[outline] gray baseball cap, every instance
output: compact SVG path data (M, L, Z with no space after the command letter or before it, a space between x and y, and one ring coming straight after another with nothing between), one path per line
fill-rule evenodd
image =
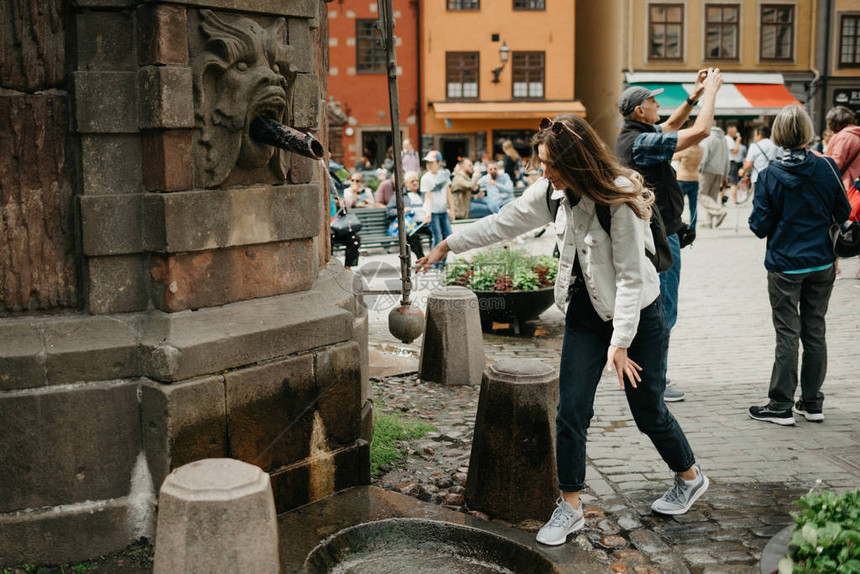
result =
M618 108L622 116L629 116L637 106L641 105L646 99L660 94L664 92L664 88L659 88L655 90L650 90L642 86L632 86L625 90L621 95L618 101Z

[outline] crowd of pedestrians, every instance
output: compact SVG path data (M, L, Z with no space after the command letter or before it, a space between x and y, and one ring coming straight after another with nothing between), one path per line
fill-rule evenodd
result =
M409 197L405 213L415 225L408 228L408 242L413 252L419 258L424 256L420 238L430 236L432 246L436 245L452 232L451 223L456 220L480 218L495 213L514 199L514 188L537 179L540 171L529 169L529 162L521 157L509 140L501 142L502 151L494 160L484 151L475 162L466 157L460 158L452 171L445 168L445 159L439 151L431 150L422 157L416 150L412 141L406 138L402 143L401 163L404 174L404 194ZM386 208L387 219L394 222L396 215L393 150L389 149L382 166L373 171L368 159L363 155L344 183L333 171L331 175L331 219L344 218L350 210L374 207ZM338 245L346 247L346 266L351 267L358 264L361 241L360 232L339 227L331 232L332 250ZM369 182L364 178L367 173L375 176L375 181ZM409 186L413 177L418 183L416 190Z
M723 82L719 69L700 70L688 99L661 123L656 97L663 91L634 86L624 91L617 104L624 123L612 156L585 120L569 114L545 119L533 139L532 157L540 164L542 177L505 207L452 234L436 236L433 249L416 263L418 273L444 262L447 254L482 247L554 222L560 254L555 290L556 303L566 314L559 375L556 451L560 495L552 516L537 534L537 541L551 546L565 543L567 536L585 525L579 495L584 485L586 440L596 388L604 369L616 372L639 430L647 435L674 476L672 487L651 505L655 513L684 514L708 488L708 479L696 463L692 448L665 403L685 398L682 390L668 387L667 360L671 328L676 322L683 247L694 241L696 224L718 227L726 217L725 202L738 200L738 185L751 185L754 199L749 229L767 241L765 264L776 339L775 357L766 405L748 407L751 419L792 426L796 416L816 423L824 420L822 388L826 373L825 315L837 268L830 232L832 224L860 219L860 130L848 108L835 108L826 116L832 135L817 152L812 149L815 138L810 118L801 106L787 106L776 116L772 126L758 126L748 147L734 124L725 131L714 125L715 98ZM489 188L481 184L470 161L460 162L456 171L449 202L452 216L470 211L474 200L488 206ZM690 224L681 221L685 196L690 204ZM695 105L701 105L696 120L684 127Z
M559 371L559 401L556 422L556 456L560 495L554 513L536 535L539 543L560 545L585 523L579 494L585 485L586 440L596 391L603 369L615 372L639 430L648 436L673 476L672 487L650 507L659 514L684 514L708 488L709 480L696 462L692 447L665 403L685 399L685 390L669 386L667 367L671 331L677 320L683 248L695 240L697 226L719 227L726 217L725 202L738 202L738 187L750 185L754 202L748 225L756 236L767 239L765 265L775 336L774 361L765 404L747 408L751 419L787 426L796 424L796 417L822 423L827 356L825 317L838 268L831 235L834 224L860 220L860 131L852 110L837 106L827 114L828 130L816 150L812 122L804 108L794 104L779 111L771 126L757 125L748 146L735 124L724 130L714 123L716 99L724 79L718 69L700 70L686 101L661 123L657 91L634 85L623 92L617 104L623 123L612 154L585 120L568 114L543 119L533 138L531 156L540 176L516 199L513 185L524 182L525 162L508 141L499 160L460 158L451 174L444 167L442 153L433 149L423 156L425 171L419 176L414 148L403 149L411 162L405 176L405 208L432 236L432 249L426 255L417 232L410 239L418 273L444 265L447 255L493 244L551 224L558 237L559 264L554 298L566 316ZM375 198L363 186L363 179L353 174L343 199L351 207L385 205L390 218L396 214L396 198L385 172ZM481 218L453 233L451 222L466 218ZM689 203L689 224L682 219L686 198ZM688 119L695 106L701 106L694 121Z

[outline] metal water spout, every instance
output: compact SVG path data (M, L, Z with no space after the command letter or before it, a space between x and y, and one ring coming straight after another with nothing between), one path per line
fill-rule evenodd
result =
M250 123L249 134L255 141L276 147L317 160L323 158L325 150L321 142L311 135L283 125L278 122L266 117L257 117Z
M394 26L392 0L379 0L379 16L378 25L381 32L381 42L386 54L390 113L394 156L394 176L401 268L401 302L399 307L392 309L389 315L389 331L395 337L405 343L409 343L414 340L424 331L424 316L421 310L410 302L411 287L409 246L408 248L404 214L403 177L401 158L402 142L400 126L399 100L395 51Z

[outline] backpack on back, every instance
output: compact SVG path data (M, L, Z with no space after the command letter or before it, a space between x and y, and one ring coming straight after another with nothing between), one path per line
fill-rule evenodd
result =
M673 267L673 256L668 241L664 223L659 210L655 205L652 209L652 216L650 222L650 227L652 234L656 252L652 253L646 248L645 253L659 274ZM611 237L611 218L610 207L606 205L595 203L596 216L603 230ZM553 200L551 197L553 188L547 181L546 199L547 205L554 221L560 207L561 199Z

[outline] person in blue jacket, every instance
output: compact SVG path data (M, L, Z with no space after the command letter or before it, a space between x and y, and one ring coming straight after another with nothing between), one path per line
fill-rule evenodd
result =
M795 413L810 421L823 422L823 396L821 389L826 374L827 354L825 335L825 317L835 277L833 245L828 232L833 221L843 223L849 216L850 208L835 162L829 158L817 156L808 149L814 138L812 122L802 106L793 105L783 108L773 121L772 141L782 148L781 154L760 173L754 191L754 207L749 219L750 228L759 238L767 238L765 265L768 272L768 291L776 337L775 359L771 375L767 405L749 407L749 416L754 419L784 425L795 425ZM802 368L800 372L801 396L795 403L794 397L798 382L798 341L803 343Z

